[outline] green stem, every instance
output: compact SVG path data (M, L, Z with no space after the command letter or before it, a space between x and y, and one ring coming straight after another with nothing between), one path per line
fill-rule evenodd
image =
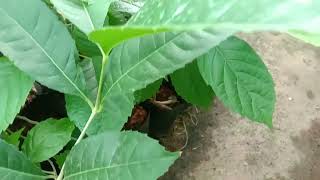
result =
M102 65L99 79L99 83L97 95L95 106L97 109L99 113L101 110L101 96L103 87L105 71L106 64L108 61L108 55L104 53L104 52L101 46L99 44L98 46L101 52L103 57L102 58Z
M92 111L92 112L85 126L77 140L75 144L74 145L74 146L78 144L83 139L86 134L86 132L93 120L97 112L95 108ZM62 167L59 175L57 179L58 180L62 180L64 175L65 162Z
M34 125L36 125L40 122L34 121L28 118L23 116L17 115L16 118L17 118L24 121L29 122L27 123Z
M103 87L105 67L107 62L108 62L108 54L110 53L104 53L103 49L102 48L99 44L97 44L102 54L102 64L100 76L99 80L97 96L96 101L94 106L94 108L92 104L88 103L92 110L92 112L85 126L77 140L74 146L81 142L81 141L84 137L86 134L86 132L93 120L96 114L100 112L101 110L101 95ZM60 173L57 178L57 180L63 180L65 165L65 163L64 163L61 169ZM89 102L91 102L90 100Z

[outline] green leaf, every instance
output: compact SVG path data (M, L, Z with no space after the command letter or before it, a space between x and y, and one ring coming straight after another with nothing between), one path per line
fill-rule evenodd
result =
M20 152L13 146L8 144L2 140L0 138L0 172L1 180L38 180L47 179L41 171L41 170L34 165L25 155Z
M163 30L170 31L189 31L198 30L206 28L213 28L218 31L242 31L246 32L259 31L276 31L287 32L290 30L298 30L316 33L319 33L320 25L320 17L319 13L320 1L286 0L262 0L256 1L240 0L232 0L228 1L222 0L202 0L200 4L198 0L170 0L152 1L146 2L139 12L124 26L116 27L108 27L102 30L96 31L90 34L90 38L96 42L103 45L106 52L121 41L138 36L144 35L144 33L158 32ZM132 34L129 36L126 34Z
M6 141L8 143L15 146L15 147L19 148L20 142L20 140L19 140L24 129L25 128L21 128L21 129L9 135L10 134L4 134L6 135L2 136L2 139Z
M104 86L102 105L102 110L97 116L89 128L88 134L96 134L111 129L120 131L130 115L134 104L134 92L144 88L149 84L165 76L182 67L226 38L230 33L225 32L221 33L213 31L205 31L174 33L165 33L143 37L142 38L129 40L113 50L109 57L109 61L106 72L106 82ZM92 111L85 105L81 99L75 97L71 100L67 100L68 115L80 128L84 126Z
M275 92L272 78L263 62L251 47L244 41L235 37L231 37L211 50L206 54L199 58L198 65L201 73L205 81L211 86L218 97L225 105L234 111L255 121L264 123L270 127L272 127L272 115L274 110L275 100Z
M170 76L173 84L177 93L181 96L188 102L195 105L207 108L208 107L212 104L214 93L211 87L207 85L205 81L203 79L199 71L199 69L197 65L197 61L193 61L192 63L188 64L183 68L176 71L171 75Z
M110 107L101 109L103 110L95 116L93 121L86 132L88 135L92 135L96 134L101 133L107 130L121 130L128 117L131 113L132 107L134 106L133 101L133 96L131 95L119 92L114 95L113 98L108 99L107 101ZM66 105L68 116L75 124L79 129L83 130L84 127L92 111L90 107L84 100L77 96L66 95ZM96 77L99 81L99 77L101 68L101 57L95 57L91 60L93 61L85 60L81 63L87 64L84 73L87 80L87 91L92 93L92 95L96 95L97 85L94 75L95 70ZM124 102L126 104L120 104Z
M0 98L1 96L0 105L0 132L6 129L14 120L16 115L24 104L33 84L33 80L29 78L26 74L22 72L13 65L14 64L4 57L0 57Z
M226 32L219 32L203 30L204 31L175 33L165 33L143 37L142 38L129 40L113 50L109 57L109 61L106 72L106 82L104 86L102 106L101 112L96 115L87 132L88 135L94 135L109 130L120 131L130 115L134 104L134 92L144 88L149 84L167 75L180 68L219 43L231 34ZM80 97L70 96L66 97L68 115L80 130L83 128L91 113L91 109Z
M62 169L62 167L67 157L70 152L71 151L68 150L64 151L64 152L57 155L53 157L59 168L60 169Z
M144 135L137 132L110 132L95 136L94 136L84 140L78 145L73 148L67 158L65 166L65 180L89 179L106 179L129 180L156 179L168 170L169 166L179 157L179 153L174 153L168 152L156 141Z
M115 11L128 13L130 14L134 14L138 12L145 2L145 0L130 0L132 1L124 0L118 0L111 4L109 11Z
M101 56L101 53L97 45L89 40L87 36L87 35L82 32L77 28L74 28L72 31L72 35L76 42L77 49L78 49L80 54L88 57L97 56Z
M85 59L84 59L79 63L81 67L85 78L86 84L86 89L85 91L87 95L91 100L93 102L95 102L98 90L98 82L96 76L96 71L93 64L93 59L87 59L89 58ZM101 56L100 58L102 58ZM96 60L95 58L94 60Z
M160 87L162 83L163 79L160 79L148 85L143 89L141 89L139 90L134 93L135 98L135 102L138 103L142 102L156 95L156 94Z
M168 31L169 30L164 28L154 29L149 29L143 28L129 27L121 28L124 26L118 26L120 27L115 26L117 27L111 27L96 31L95 31L89 35L89 39L99 44L102 48L105 53L105 54L109 54L112 48L124 41L131 38L138 37L144 35L151 34Z
M87 135L93 135L112 130L116 130L120 131L130 115L134 104L133 105L134 98L132 94L128 94L120 92L114 92L112 97L106 99L105 103L109 107L103 107L101 111L95 116L93 121L89 127L86 131ZM77 96L72 96L68 95L70 96L66 96L66 105L68 116L75 124L82 131L92 111L86 102Z
M53 89L63 92L77 95L82 93L83 78L77 69L75 62L75 57L77 57L77 53L74 41L66 28L46 5L45 3L39 0L0 0L0 51L12 60L17 67L28 74L33 78L43 84Z
M110 56L110 61L107 67L107 71L104 95L104 99L108 99L115 92L132 93L137 90L144 88L149 84L167 75L193 61L193 59L203 54L226 38L230 34L226 32L222 33L214 31L205 31L174 33L164 33L146 36L138 39L132 39L122 44L113 50Z
M22 147L23 150L28 157L34 162L41 162L46 160L52 157L62 150L65 145L71 140L71 136L74 129L74 124L65 118L60 120L56 120L51 118L44 121L42 121L29 131L27 136Z
M65 17L71 21L74 24L82 31L87 34L88 34L94 30L102 28L111 2L116 1L114 0L98 0L90 1L89 3L77 0L78 1L72 0L51 0L52 4L54 4L55 8Z
M311 33L300 31L289 31L289 34L292 35L292 36L302 40L306 42L314 45L320 47L320 32L315 33Z

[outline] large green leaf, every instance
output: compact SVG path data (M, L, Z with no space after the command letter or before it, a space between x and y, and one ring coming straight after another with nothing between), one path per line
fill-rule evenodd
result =
M1 180L40 180L47 179L44 175L39 168L36 167L25 155L20 152L13 146L8 144L2 140L0 138L0 174Z
M93 31L94 30L102 28L111 2L116 1L114 0L95 0L89 3L83 2L84 1L66 0L51 0L52 4L54 4L55 8L65 17L71 21L74 24L82 31L87 34Z
M0 57L0 98L1 96L0 105L0 132L6 129L14 120L16 115L24 104L29 93L32 87L33 81L26 74L22 72L13 65L14 64L4 57Z
M320 47L320 32L315 33L311 33L300 31L289 31L289 34L297 38L314 45Z
M65 118L60 120L50 119L41 122L29 131L27 136L22 147L23 150L28 157L34 162L41 162L46 160L52 157L62 150L65 145L71 140L71 136L74 129L74 124Z
M171 75L170 76L175 89L180 96L181 96L188 102L195 105L207 108L208 107L212 104L214 93L211 87L206 84L206 83L203 79L199 71L199 69L197 65L197 61L193 61L192 63L188 64L183 68L176 71Z
M156 141L150 138L146 135L141 134L137 132L109 132L103 134L91 137L83 141L72 149L69 156L67 157L65 169L65 180L77 180L81 179L85 180L94 179L141 180L145 179L150 180L157 178L167 171L170 165L179 157L179 153L174 153L168 152Z
M107 68L106 81L103 92L102 111L96 115L87 132L90 136L111 129L120 131L130 115L134 104L134 92L144 88L149 84L171 73L177 69L181 68L186 64L216 45L231 34L226 32L222 33L212 31L205 31L174 33L163 33L130 40L122 44L113 50L109 58L109 62ZM91 113L90 107L82 100L78 97L69 95L66 99L67 103L68 117L82 130Z
M91 39L104 46L104 50L107 51L114 46L120 41L137 36L143 35L152 31L156 32L166 30L174 31L197 30L207 28L213 28L219 31L243 31L248 32L261 30L266 31L270 30L277 31L286 32L290 30L296 30L319 33L320 25L320 15L319 13L320 1L302 0L261 0L257 1L241 0L202 0L200 4L198 0L163 0L159 1L147 1L140 11L124 26L116 27L108 27L102 30L96 31L90 34Z
M253 120L267 124L270 127L272 127L272 115L274 110L275 98L275 92L272 78L263 62L251 47L244 41L236 37L231 37L211 50L206 54L199 58L198 65L201 73L204 79L214 90L219 99L227 106L233 110Z
M11 59L17 67L28 74L36 80L49 87L65 93L76 94L83 94L81 90L83 78L77 69L75 62L75 57L77 54L75 44L67 29L58 19L51 10L47 7L45 3L40 0L0 0L0 51Z
M105 85L104 98L109 98L110 95L115 92L132 93L137 90L144 88L149 84L167 75L193 61L193 59L201 55L206 52L211 48L218 44L231 34L224 31L224 33L207 30L202 31L175 33L164 33L146 36L138 39L132 39L120 45L112 51L107 69L106 81Z

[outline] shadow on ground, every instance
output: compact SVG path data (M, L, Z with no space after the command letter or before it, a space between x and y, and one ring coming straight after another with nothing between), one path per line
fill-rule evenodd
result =
M320 119L316 119L312 121L312 123L310 129L302 131L300 135L301 136L293 137L292 139L294 146L302 153L302 157L303 157L300 162L294 165L294 166L289 172L292 179L303 180L319 180L320 178Z

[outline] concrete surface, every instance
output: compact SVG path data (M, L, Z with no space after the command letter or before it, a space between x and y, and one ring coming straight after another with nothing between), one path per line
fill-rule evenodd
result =
M286 35L274 33L261 33L248 35L239 35L252 45L263 58L273 76L276 86L277 98L276 111L274 115L274 130L269 129L263 125L251 122L229 111L219 102L209 111L198 114L198 125L188 125L189 142L182 156L161 180L320 180L320 49L299 41Z

